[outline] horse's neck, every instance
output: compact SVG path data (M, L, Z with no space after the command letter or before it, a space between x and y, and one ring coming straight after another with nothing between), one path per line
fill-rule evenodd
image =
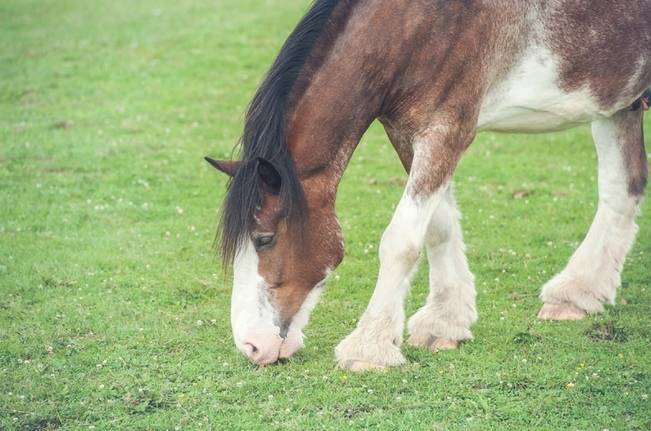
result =
M295 109L291 112L288 127L288 143L300 177L307 177L321 173L333 176L332 180L337 184L346 165L363 134L377 115L377 109L369 94L362 94L360 83L355 80L359 78L351 76L347 79L337 79L334 75L332 66L325 65L320 70L316 71L311 84L296 102Z
M298 90L291 100L291 108L288 113L288 144L299 175L303 179L317 175L336 187L353 152L362 136L379 113L382 101L380 86L368 76L369 72L360 53L362 49L359 45L369 41L355 40L350 34L355 25L356 16L348 17L346 28L327 47L317 46L316 50L326 50L322 57L307 65L299 78Z

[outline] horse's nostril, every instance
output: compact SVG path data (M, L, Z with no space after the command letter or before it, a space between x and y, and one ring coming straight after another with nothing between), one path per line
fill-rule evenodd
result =
M249 342L244 345L247 347L247 348L249 356L250 356L258 352L259 349L253 344Z
M260 365L266 365L277 361L282 342L281 338L275 334L253 334L247 338L240 347L241 352L250 360L254 363Z

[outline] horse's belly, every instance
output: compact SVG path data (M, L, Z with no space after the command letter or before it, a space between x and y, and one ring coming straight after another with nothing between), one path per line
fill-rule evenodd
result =
M593 120L599 116L580 108L580 100L572 106L568 105L562 106L547 107L520 105L501 106L497 109L482 111L479 118L478 127L480 131L487 130L503 132L519 132L530 133L556 131L573 127Z
M556 62L549 52L541 49L533 52L522 59L505 78L490 89L481 106L478 122L478 129L509 132L540 132L560 130L588 122L600 117L612 115L613 112L602 110L587 88L568 93L559 88Z

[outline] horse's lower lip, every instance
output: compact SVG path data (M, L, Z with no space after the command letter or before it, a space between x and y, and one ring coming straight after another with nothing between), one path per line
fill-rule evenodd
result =
M279 358L277 355L275 359L273 359L269 360L260 362L256 362L257 365L262 367L273 364L277 362Z
M250 357L249 358L251 362L259 366L264 366L272 364L278 361L279 357L279 352L277 352L273 355L271 355L254 358Z
M279 356L280 359L285 359L290 357L304 346L303 342L303 338L300 332L289 332L280 347Z

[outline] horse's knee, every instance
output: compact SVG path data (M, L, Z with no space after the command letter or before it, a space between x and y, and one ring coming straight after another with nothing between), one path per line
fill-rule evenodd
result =
M429 222L425 241L429 249L435 248L450 241L454 237L454 232L458 230L461 216L451 190L448 190L446 198L442 201Z
M387 232L383 237L380 246L379 252L380 262L398 262L406 266L411 266L415 264L420 256L421 246L415 241L407 236L402 236L395 232Z
M407 266L411 266L415 265L418 260L421 252L421 248L412 243L408 243L395 252L394 258L398 260Z
M458 215L456 209L451 206L446 202L443 202L437 210L430 221L428 226L426 238L426 243L428 247L436 247L449 241L454 225L458 220Z

